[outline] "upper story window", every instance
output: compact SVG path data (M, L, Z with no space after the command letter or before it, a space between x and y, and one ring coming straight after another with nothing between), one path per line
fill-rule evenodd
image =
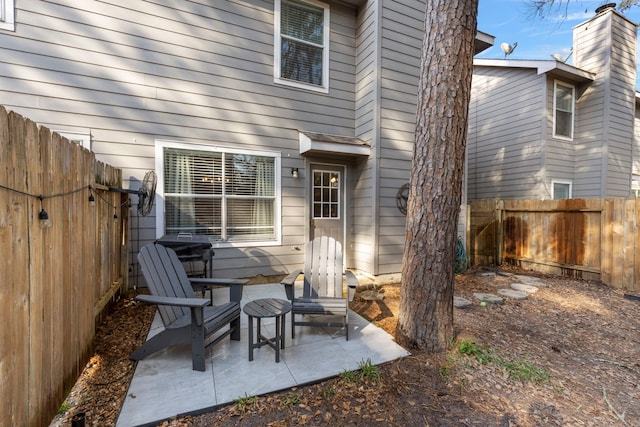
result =
M14 7L14 0L0 0L0 30L7 30L14 31L15 27L14 14L15 14Z
M556 81L554 84L554 129L553 136L555 137L569 139L573 139L574 123L574 111L575 87Z
M329 73L329 9L328 5L312 0L307 1L295 0L275 0L274 78L276 82L302 88L324 92L328 92Z
M185 233L207 235L216 246L247 245L267 245L279 243L280 238L279 153L221 149L216 147L198 146L159 141L157 145L159 185L157 224L162 234L172 234Z
M552 199L556 200L563 199L568 199L572 198L572 182L570 181L552 180Z

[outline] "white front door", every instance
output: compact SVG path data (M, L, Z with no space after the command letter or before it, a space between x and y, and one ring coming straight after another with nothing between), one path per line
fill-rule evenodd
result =
M345 167L340 165L318 164L311 164L310 195L310 216L311 220L310 239L320 236L327 236L332 237L341 243L344 249L345 217L345 187Z

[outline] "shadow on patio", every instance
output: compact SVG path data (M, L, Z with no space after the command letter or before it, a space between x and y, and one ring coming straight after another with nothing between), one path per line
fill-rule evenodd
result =
M118 427L152 425L174 416L201 413L232 402L241 397L265 394L334 377L345 371L357 370L360 362L370 359L373 364L379 364L409 355L407 351L395 343L389 334L370 323L351 310L349 316L350 325L349 342L344 338L344 331L336 328L297 327L295 340L291 341L290 314L286 317L285 337L286 347L281 351L279 364L275 362L275 352L267 346L254 350L254 361L248 361L248 322L246 314L241 315L241 341L232 341L227 338L208 351L206 372L193 371L190 345L175 346L152 355L138 363L117 422ZM242 305L259 298L286 298L283 285L278 284L244 286ZM274 318L263 319L263 334L271 337L275 334ZM215 289L214 300L228 301L228 289ZM157 316L151 327L150 336L163 327Z

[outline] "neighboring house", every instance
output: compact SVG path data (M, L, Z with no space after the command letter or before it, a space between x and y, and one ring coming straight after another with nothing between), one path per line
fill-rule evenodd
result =
M130 262L134 271L137 248L165 234L188 233L208 235L215 246L214 269L218 275L238 277L283 273L301 265L303 243L319 234L333 235L343 242L347 266L373 275L400 273L405 236L405 217L397 207L398 190L409 180L415 124L417 89L423 33L424 0L345 0L320 2L315 0L135 1L114 0L0 1L3 13L0 24L0 104L66 135L94 151L98 159L122 169L128 189L137 190L146 171L155 169L159 178L155 209L149 217L139 217L132 209ZM478 32L476 53L492 46L493 37Z
M475 59L469 120L467 178L468 200L495 199L537 199L628 197L631 193L632 175L640 173L638 162L638 140L634 128L636 113L636 25L609 6L598 11L594 17L573 28L573 66L556 60L497 60Z

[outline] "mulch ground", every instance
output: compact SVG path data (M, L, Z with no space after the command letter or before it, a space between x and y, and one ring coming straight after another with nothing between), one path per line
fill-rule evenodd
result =
M342 426L397 425L422 426L640 426L640 301L625 298L624 293L595 282L538 275L547 286L523 300L506 300L504 304L481 306L476 300L471 307L454 310L456 341L445 355L414 352L411 356L370 369L366 368L320 383L263 396L243 398L214 412L165 421L161 426L287 426L298 425L321 426L331 425ZM96 337L96 351L65 403L65 411L52 421L53 426L70 425L70 417L78 411L85 412L89 426L114 426L135 366L127 357L144 339L153 315L153 308L124 299L119 301L98 331ZM367 301L356 295L352 308L393 335L397 321L399 285L391 284L380 289L384 294L383 301ZM471 299L476 292L494 293L514 282L514 278L500 275L488 276L473 271L456 277L456 295Z

